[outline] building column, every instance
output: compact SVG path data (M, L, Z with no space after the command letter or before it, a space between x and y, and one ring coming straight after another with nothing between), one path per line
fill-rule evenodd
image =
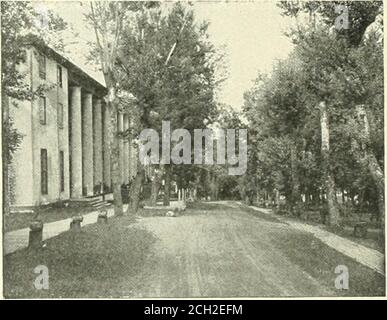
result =
M123 152L124 146L123 140L121 137L119 140L119 170L121 178L121 184L124 183L124 175L123 171L124 165L124 156ZM118 119L117 123L118 127L117 129L119 133L122 133L123 131L124 121L124 117L123 113L118 113Z
M83 164L83 177L82 175L84 191L87 196L93 195L93 190L94 186L93 179L93 121L92 98L92 94L86 93L84 96L83 101L82 126L83 124L82 135L82 148L83 158L82 156Z
M111 157L110 148L110 142L109 135L110 119L111 115L110 114L110 110L106 104L103 109L104 110L103 119L103 178L104 184L110 191L111 189L111 168L110 155Z
M129 183L129 142L128 138L125 138L124 140L123 155L123 161L124 169L123 167L124 179L124 183L127 184ZM129 128L129 118L128 114L124 114L124 131L127 131Z
M81 103L81 87L77 86L78 87L71 87L71 102L70 106L71 110L71 136L70 134L71 142L71 198L82 198L82 126Z
M102 115L101 100L96 98L94 105L93 119L94 147L94 152L93 156L94 162L94 187L97 187L97 193L100 193L102 190L103 176L103 169L102 146Z

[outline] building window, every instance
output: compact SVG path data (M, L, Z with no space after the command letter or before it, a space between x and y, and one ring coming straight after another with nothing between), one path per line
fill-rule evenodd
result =
M63 114L64 110L63 109L63 105L62 103L58 103L58 124L59 128L63 128Z
M40 97L39 104L39 113L40 123L44 125L47 123L46 104L46 97Z
M57 65L57 81L60 88L64 87L63 86L62 75L62 67L59 65Z
M40 53L39 54L39 61L38 59L39 67L39 74L40 78L45 79L46 79L46 56L44 54Z
M59 155L60 165L60 191L63 192L65 191L65 185L64 168L64 152L62 151L61 150Z
M47 150L45 149L41 149L41 155L40 153L41 163L41 194L43 195L47 195L48 193L48 167Z

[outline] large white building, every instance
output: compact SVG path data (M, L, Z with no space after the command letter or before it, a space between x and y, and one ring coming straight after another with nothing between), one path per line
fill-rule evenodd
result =
M27 74L26 78L33 91L43 84L50 86L41 97L32 101L17 102L18 107L10 106L10 115L15 127L23 136L22 143L15 153L9 171L9 190L11 205L15 207L28 207L55 202L60 200L77 199L110 191L111 181L110 149L107 132L110 114L104 100L107 91L104 85L93 78L73 63L46 45L34 43L26 47L26 61L21 67L21 71ZM120 162L123 184L128 183L135 170L134 152L127 139L120 142ZM129 125L129 114L118 114L118 130L126 130Z

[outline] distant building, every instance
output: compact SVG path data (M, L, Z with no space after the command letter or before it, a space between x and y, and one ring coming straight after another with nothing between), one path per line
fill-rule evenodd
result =
M35 44L26 46L26 61L21 67L21 71L27 74L26 80L34 91L43 83L51 87L40 98L29 101L17 102L18 107L10 107L10 115L15 127L23 136L20 148L14 153L9 172L9 191L11 204L15 207L28 207L40 204L46 204L62 200L75 199L110 192L111 180L110 149L107 132L110 115L104 101L107 91L106 87L90 76L79 67L46 45L33 43ZM122 167L122 183L128 183L135 169L129 159L133 150L128 141L122 141L120 145L120 163ZM118 114L118 124L120 131L129 127L129 114Z

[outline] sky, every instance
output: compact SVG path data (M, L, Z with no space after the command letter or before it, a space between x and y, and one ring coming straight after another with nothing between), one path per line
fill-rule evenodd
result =
M285 58L292 49L291 41L282 33L290 27L291 23L289 19L280 15L280 11L274 1L257 1L194 1L194 11L198 20L206 20L210 22L208 33L211 40L215 46L226 52L226 65L229 76L220 89L218 96L219 102L226 103L238 110L243 104L243 93L250 89L259 72L270 72L274 60ZM84 22L83 14L87 9L78 2L67 1L65 2L47 2L35 3L38 8L48 7L57 13L72 26L79 35L77 39L73 37L65 39L69 50L74 61L99 80L103 82L103 76L96 71L94 67L85 64L87 51L86 42L95 39L94 33Z
M287 18L280 16L280 11L274 1L257 1L253 2L249 1L244 2L239 1L235 2L214 2L196 3L195 8L197 16L210 21L209 31L211 39L215 45L219 46L226 45L229 77L223 86L220 97L221 101L228 104L237 109L243 104L243 93L247 90L251 88L253 80L257 77L258 71L263 72L270 72L274 60L284 58L288 55L292 48L290 41L282 32L289 27L291 22Z

